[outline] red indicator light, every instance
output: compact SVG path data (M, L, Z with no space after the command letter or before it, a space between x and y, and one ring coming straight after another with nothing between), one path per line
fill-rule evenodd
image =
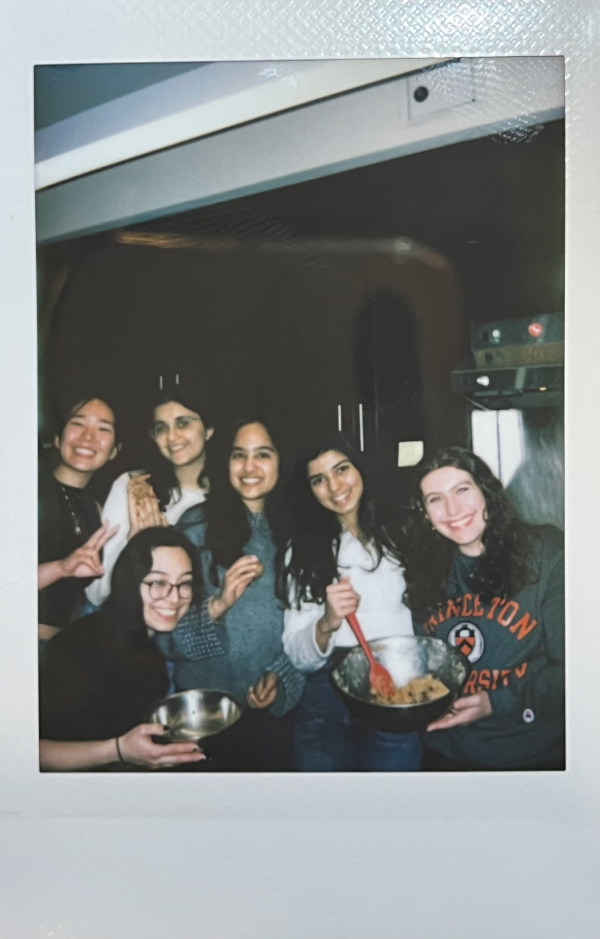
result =
M533 323L528 326L528 331L531 336L535 338L538 338L543 335L544 330L542 325L538 321Z

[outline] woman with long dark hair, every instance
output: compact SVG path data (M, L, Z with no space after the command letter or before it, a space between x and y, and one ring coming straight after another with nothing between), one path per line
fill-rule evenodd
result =
M111 528L118 525L119 529L105 549L103 562L104 574L93 582L86 591L89 602L97 607L109 596L111 571L117 558L127 542L135 533L147 527L174 525L187 509L204 501L208 490L208 479L206 473L206 444L213 434L213 424L201 403L181 386L176 385L161 392L150 410L150 433L154 443L149 449L144 470L123 473L114 482L103 509L102 518Z
M214 648L214 656L197 655L196 645L202 628L192 610L164 647L165 654L175 661L174 678L177 688L216 688L230 693L247 711L245 718L214 745L214 759L218 768L226 770L283 770L291 768L292 711L302 691L303 676L294 668L282 650L283 607L275 595L275 560L278 546L282 543L282 516L279 500L280 452L274 431L261 420L243 420L236 425L211 476L211 495L205 507L193 507L177 523L200 552L207 597L206 609L214 624L209 636Z
M194 550L184 535L171 528L146 528L130 540L118 559L113 572L111 596L100 612L83 617L71 629L63 630L49 641L41 662L40 677L40 763L42 770L73 770L120 765L123 769L135 765L158 767L199 761L204 756L194 743L162 745L154 742L151 736L165 733L162 725L144 723L149 709L168 693L169 680L165 661L152 638L173 631L199 592L201 580Z
M102 550L116 533L108 524L102 524L99 507L88 488L91 478L116 456L119 448L114 411L103 399L91 397L80 400L68 410L54 439L57 461L52 469L42 463L39 471L38 486L39 537L38 544L39 635L44 641L69 623L85 600L85 589L92 579L103 573Z
M412 610L417 633L441 638L461 649L473 666L463 694L450 713L427 728L424 768L446 770L509 769L564 769L564 557L562 532L551 526L528 526L517 518L500 482L480 458L464 448L452 447L440 451L420 468L410 521L407 526L406 599Z
M410 635L413 631L410 613L402 601L405 585L397 544L377 517L359 455L340 434L314 447L298 461L292 478L290 536L280 590L287 586L289 607L285 612L284 649L296 667L308 673L305 690L299 707L295 737L295 768L306 771L359 770L390 771L410 771L419 769L421 750L418 735L386 733L372 729L353 717L331 684L330 673L343 654L357 642L345 616L356 611L367 640L392 635Z

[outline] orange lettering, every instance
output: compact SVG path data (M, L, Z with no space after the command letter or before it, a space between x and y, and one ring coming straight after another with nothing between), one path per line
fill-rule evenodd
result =
M472 611L468 607L468 600L472 600L472 596L468 593L464 594L461 616L472 616Z
M473 670L470 675L465 685L463 690L463 694L468 695L475 694L477 690L476 685L478 674L477 670Z
M508 677L513 669L503 669L501 672L501 679L504 686L508 686Z
M485 690L490 689L490 672L486 669L482 669L479 674L479 688Z
M460 614L460 602L462 598L458 598L456 603L450 599L448 599L446 617L454 616L458 617Z
M445 619L445 618L441 605L438 608L438 625L442 623Z
M525 673L527 669L527 661L520 666L516 666L515 669L515 673L518 678L522 678Z
M484 610L480 602L479 595L476 595L474 599L473 614L475 616L484 616Z
M522 640L537 624L536 619L530 619L529 613L525 613L525 615L518 621L510 627L510 632L514 634L519 630L517 637L518 641Z
M491 689L492 691L496 689L499 676L499 670L494 668L493 673L493 683Z
M489 613L488 612L487 618L492 620L497 606L500 602L500 598L499 597L495 597L492 602Z
M519 609L519 605L514 601L509 601L504 607L503 611L498 617L498 623L503 626L509 626Z

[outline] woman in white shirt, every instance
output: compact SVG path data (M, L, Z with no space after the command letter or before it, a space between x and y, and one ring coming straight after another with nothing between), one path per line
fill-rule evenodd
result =
M146 469L124 473L114 482L103 509L102 518L110 527L119 526L118 533L104 546L103 561L104 574L93 582L86 590L87 600L96 607L100 606L110 595L110 579L115 562L130 538L139 531L149 527L174 525L186 510L205 500L208 490L208 481L205 468L206 458L206 444L214 432L213 424L193 396L187 395L182 387L176 385L173 389L165 390L152 410L152 421L150 432L155 444Z
M345 616L356 611L367 640L394 635L413 635L412 618L403 601L405 585L398 549L383 525L378 521L365 484L365 476L357 454L340 434L333 440L314 448L296 465L291 488L291 536L283 570L283 581L287 585L288 599L283 638L284 651L295 666L308 673L296 723L295 769L306 771L412 771L420 769L421 745L417 734L394 734L375 730L353 717L330 681L330 673L346 650L358 644Z

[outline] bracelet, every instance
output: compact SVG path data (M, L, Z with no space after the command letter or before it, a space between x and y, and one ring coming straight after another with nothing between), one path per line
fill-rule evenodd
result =
M316 624L316 628L321 634L325 638L329 638L335 630L326 630L322 627L321 623L321 619L319 619Z
M222 619L224 615L225 611L215 616L213 615L214 607L212 611L211 608L212 601L218 601L218 595L212 595L207 601L206 607L207 613L209 617L213 623L219 623Z
M126 762L123 757L120 749L118 737L115 737L116 748L120 763L125 764Z

